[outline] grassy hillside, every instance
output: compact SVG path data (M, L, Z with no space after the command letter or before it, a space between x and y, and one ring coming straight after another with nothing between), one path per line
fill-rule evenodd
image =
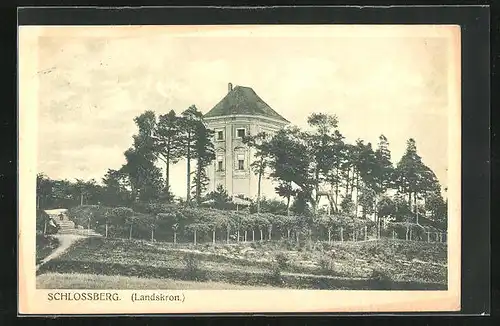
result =
M137 240L133 241L117 239L89 238L73 247L66 253L42 267L39 273L55 272L62 273L78 273L102 275L116 275L154 279L173 279L189 281L220 282L247 285L269 285L296 288L339 289L405 289L446 288L447 269L446 264L446 244L390 240L360 242L328 243L318 243L296 248L287 242L279 241L229 244L175 245L168 243L158 243Z

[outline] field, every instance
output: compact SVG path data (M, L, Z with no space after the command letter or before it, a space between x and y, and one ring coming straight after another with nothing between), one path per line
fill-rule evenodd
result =
M37 285L42 288L111 288L122 289L124 284L130 281L135 289L164 287L168 289L185 286L197 289L258 288L269 287L320 289L416 289L446 289L447 267L446 244L386 239L382 240L332 243L320 242L297 245L287 241L242 242L231 244L178 244L119 239L89 238L75 244L67 252L43 266L38 272Z
M260 290L273 289L273 287L259 287L213 282L205 282L185 281L169 279L148 279L136 277L131 277L116 275L111 276L107 275L98 275L73 273L69 274L48 273L38 276L36 285L38 289L94 289L98 290L109 289L134 290L140 289L143 290L154 290L158 289L171 290L209 289L232 290L244 290L255 289Z

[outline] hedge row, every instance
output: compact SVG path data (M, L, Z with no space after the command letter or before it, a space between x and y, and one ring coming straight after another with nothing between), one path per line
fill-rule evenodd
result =
M73 207L68 212L69 216L76 224L85 228L91 228L108 237L146 239L158 240L172 242L205 242L239 240L250 241L288 238L298 240L302 238L321 240L364 240L377 233L375 222L368 219L355 218L350 216L336 215L320 216L316 218L301 216L287 216L268 213L252 213L241 211L228 211L206 208L195 208L185 207L173 204L157 204L146 206L142 212L136 212L130 208L124 207L118 207L114 208L95 205ZM404 228L393 228L385 231L385 236L409 239ZM425 240L417 228L411 226L411 230L416 229L415 234L421 240Z

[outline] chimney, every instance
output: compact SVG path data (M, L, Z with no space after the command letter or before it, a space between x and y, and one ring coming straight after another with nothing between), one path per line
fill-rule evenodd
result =
M232 83L228 83L228 93L232 91L233 87Z

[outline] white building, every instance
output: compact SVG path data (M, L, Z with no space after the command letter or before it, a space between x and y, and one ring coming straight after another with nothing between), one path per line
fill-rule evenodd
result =
M230 196L242 195L249 198L255 198L257 194L257 187L258 177L251 171L250 166L254 159L254 150L244 145L241 138L246 135L254 135L260 132L271 134L290 123L276 112L258 96L252 88L240 86L233 87L229 82L228 92L217 105L204 115L204 119L208 127L214 131L214 139L216 159L208 168L207 174L210 180L207 191L214 191L219 185L223 186ZM261 184L261 196L275 196L274 187L270 179L263 178Z

